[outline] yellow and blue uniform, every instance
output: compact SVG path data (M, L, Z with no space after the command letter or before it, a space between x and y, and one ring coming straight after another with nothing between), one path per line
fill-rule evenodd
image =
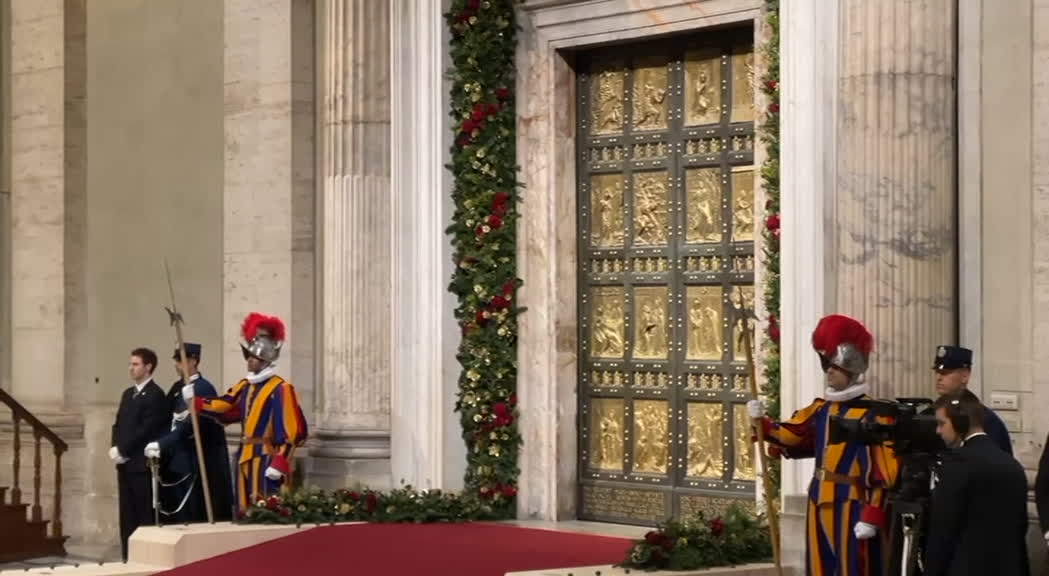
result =
M308 436L307 424L292 384L278 376L274 376L256 384L244 378L222 396L214 398L196 398L197 409L203 414L212 416L225 423L241 422L243 435L237 461L237 476L234 487L238 509L243 513L256 499L277 493L290 476L292 460L295 448L303 444ZM269 466L283 473L283 480L273 481L264 475Z
M874 415L867 407L851 406L849 401L841 402L816 399L812 404L799 410L788 420L779 422L763 419L766 438L788 458L815 458L816 474L809 485L806 534L806 575L811 576L876 576L882 573L882 546L881 537L887 525L885 512L887 489L893 486L899 474L899 463L890 445L864 445L848 442L831 445L828 441L830 415L841 416L848 419L875 420L884 424L892 421ZM861 540L854 535L854 527L859 521L878 527L879 537ZM865 395L856 400L870 400Z

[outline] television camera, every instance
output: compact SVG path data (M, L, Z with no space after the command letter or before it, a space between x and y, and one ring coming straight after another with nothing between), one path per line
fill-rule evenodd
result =
M891 516L889 531L891 551L889 573L906 575L921 567L919 544L925 528L933 476L940 455L947 448L936 432L936 422L931 400L922 398L897 398L895 402L883 400L858 400L847 403L849 408L864 408L868 410L862 419L852 419L835 416L830 417L828 439L829 444L847 442L865 445L890 444L901 464L896 484L888 490L888 505Z

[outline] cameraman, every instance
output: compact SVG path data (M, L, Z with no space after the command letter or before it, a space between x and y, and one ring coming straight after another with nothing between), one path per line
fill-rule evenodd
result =
M961 347L942 345L937 348L937 354L934 360L933 369L936 374L936 390L939 395L964 395L975 401L980 402L979 398L967 388L971 376L972 358L972 350ZM982 427L986 434L1007 454L1012 455L1013 451L1009 434L1007 427L998 415L988 408L984 406L984 419L982 423Z
M939 397L934 405L937 422L937 432L946 444L958 448L945 455L932 496L925 567L925 574L930 576L995 574L1001 576L1028 576L1028 566L1025 537L1027 529L1027 481L1022 465L1000 449L984 430L985 409L975 396L958 393Z

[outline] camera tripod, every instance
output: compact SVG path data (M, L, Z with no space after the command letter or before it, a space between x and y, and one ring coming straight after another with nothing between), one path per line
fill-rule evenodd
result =
M912 500L896 500L891 503L892 515L890 522L889 564L887 574L905 576L918 576L922 574L924 569L922 560L924 540L921 536L924 534L928 508L926 498Z

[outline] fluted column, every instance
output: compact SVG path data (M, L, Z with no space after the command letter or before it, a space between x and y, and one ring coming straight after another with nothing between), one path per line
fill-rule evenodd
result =
M390 113L389 109L390 9L386 0L329 0L322 3L321 86L322 95L321 134L323 187L321 248L323 256L322 281L322 384L316 457L315 476L338 482L339 477L372 485L389 483L390 387Z
M929 369L936 345L955 342L955 262L956 244L954 171L955 91L955 0L903 0L895 1L843 0L840 4L840 51L837 132L837 192L835 198L836 309L865 321L877 340L869 378L878 396L928 396L933 392Z

